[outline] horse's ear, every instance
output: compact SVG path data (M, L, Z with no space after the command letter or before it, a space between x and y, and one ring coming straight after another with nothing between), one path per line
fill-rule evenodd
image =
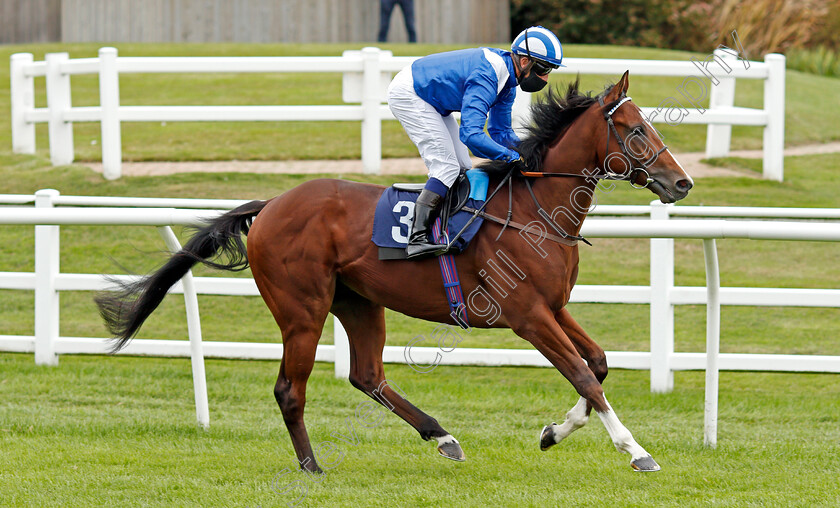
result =
M626 95L627 92L629 87L629 70L626 70L621 79L619 82L620 87L622 94L622 95Z
M629 87L629 69L623 75L619 82L614 85L610 90L606 98L608 103L609 102L620 99L623 96L625 96Z

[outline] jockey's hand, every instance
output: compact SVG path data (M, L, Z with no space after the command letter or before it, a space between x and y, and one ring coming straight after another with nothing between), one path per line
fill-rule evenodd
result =
M528 167L526 162L520 155L518 158L511 160L511 164L515 167L517 171L522 172L527 171Z

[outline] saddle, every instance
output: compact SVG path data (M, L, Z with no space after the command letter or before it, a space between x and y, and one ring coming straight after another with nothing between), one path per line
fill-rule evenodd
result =
M384 191L376 207L372 240L379 248L379 259L384 260L405 259L405 250L408 240L409 229L412 221L414 203L426 184L396 183ZM475 191L481 191L481 185L473 187L465 172L461 172L449 191L439 211L439 219L434 228L440 238L440 243L449 243L450 232L453 236L463 228L472 217L471 213L461 210L480 205L486 197L474 195ZM480 218L472 222L461 237L451 246L450 251L454 253L462 252L482 222Z
M462 251L479 228L481 223L469 212L460 212L466 205L475 206L484 201L486 194L486 176L481 172L471 174L479 183L475 187L475 194L469 177L462 171L450 189L440 209L439 214L432 229L433 240L440 244L450 245L449 225L451 221L453 233L458 236L447 251L436 258L440 266L444 289L453 321L464 329L469 329L469 319L454 259L452 254ZM379 260L405 259L405 245L398 248L384 247L377 242L377 218L380 213L380 204L390 203L389 193L411 193L412 204L426 184L396 183L384 192L377 209L377 215L374 220L374 241L379 247ZM398 201L396 206L391 209L396 212L398 206L406 201ZM401 216L400 222L409 226L410 221L404 221Z
M454 215L464 207L470 197L471 189L471 185L465 171L461 171L453 185L448 192L444 202L441 206L439 213L441 224L441 230L445 231L450 217ZM425 183L395 183L391 185L395 189L419 194L425 186Z

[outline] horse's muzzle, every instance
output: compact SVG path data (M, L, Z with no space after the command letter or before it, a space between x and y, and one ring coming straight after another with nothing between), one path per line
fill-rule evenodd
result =
M657 195L662 203L673 203L686 197L688 193L693 186L693 183L688 179L681 179L673 184L665 184L654 177L652 182L647 187Z

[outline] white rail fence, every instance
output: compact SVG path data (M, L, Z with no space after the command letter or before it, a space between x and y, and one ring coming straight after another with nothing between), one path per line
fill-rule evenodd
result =
M840 209L699 207L663 205L655 201L649 206L599 206L595 212L604 215L649 215L649 219L591 219L584 223L583 234L595 238L651 238L650 286L621 286L581 285L574 288L571 301L595 303L637 303L650 305L650 352L606 352L611 368L650 369L653 392L672 391L674 370L707 370L706 443L714 447L716 436L718 370L821 372L840 373L840 356L757 354L719 354L720 305L840 307L840 289L720 288L715 238L736 238L784 240L840 241L840 222L806 222L734 220L672 220L671 216L710 217L821 219L840 219ZM0 351L34 352L36 364L56 365L60 354L101 354L107 352L106 338L60 337L58 292L105 290L109 285L99 274L70 274L59 271L59 225L146 225L159 227L169 250L181 248L169 226L194 224L199 220L221 212L201 208L227 209L244 202L235 200L209 200L62 196L55 190L42 190L33 196L0 195L0 203L32 206L2 207L0 224L35 224L35 273L0 272L0 289L35 290L35 328L33 336L0 335ZM282 344L202 341L196 294L235 295L259 295L253 279L202 277L189 275L172 290L185 295L189 341L135 339L121 354L192 358L198 422L203 426L210 425L203 357L255 359L281 359L283 351ZM547 360L534 350L458 348L443 355L434 347L412 347L410 359L418 364L550 366ZM707 353L674 352L674 305L707 304ZM707 274L707 287L674 287L674 238L703 239ZM335 319L335 345L318 345L316 361L334 362L337 377L349 377L349 347L345 331ZM406 363L405 347L385 346L384 362Z
M31 53L18 53L11 56L11 107L13 152L35 153L35 123L48 123L51 162L55 165L69 164L74 161L73 122L100 122L103 169L106 179L120 178L122 157L121 122L238 121L361 121L362 160L365 173L379 173L381 161L381 121L394 118L385 103L385 90L392 75L418 57L394 57L391 52L372 48L345 52L341 57L118 57L116 48L100 48L98 58L69 59L68 53L48 53L43 61L35 62ZM729 152L732 125L764 126L763 157L765 178L782 181L783 175L785 72L785 56L778 54L767 54L764 62L743 62L724 51L717 51L705 61L667 61L567 58L567 66L556 73L614 75L629 69L633 75L685 77L681 85L655 107L642 107L644 114L653 122L697 124L707 124L706 156L726 156ZM125 106L120 103L119 75L133 73L210 73L254 73L295 72L341 73L343 77L343 101L354 105L161 106ZM71 75L99 74L100 106L73 107L71 103ZM761 110L734 106L735 83L738 78L764 80L764 106ZM34 81L36 77L46 77L47 107L36 108L34 102ZM520 92L514 108L515 123L519 125L526 120L530 94Z

